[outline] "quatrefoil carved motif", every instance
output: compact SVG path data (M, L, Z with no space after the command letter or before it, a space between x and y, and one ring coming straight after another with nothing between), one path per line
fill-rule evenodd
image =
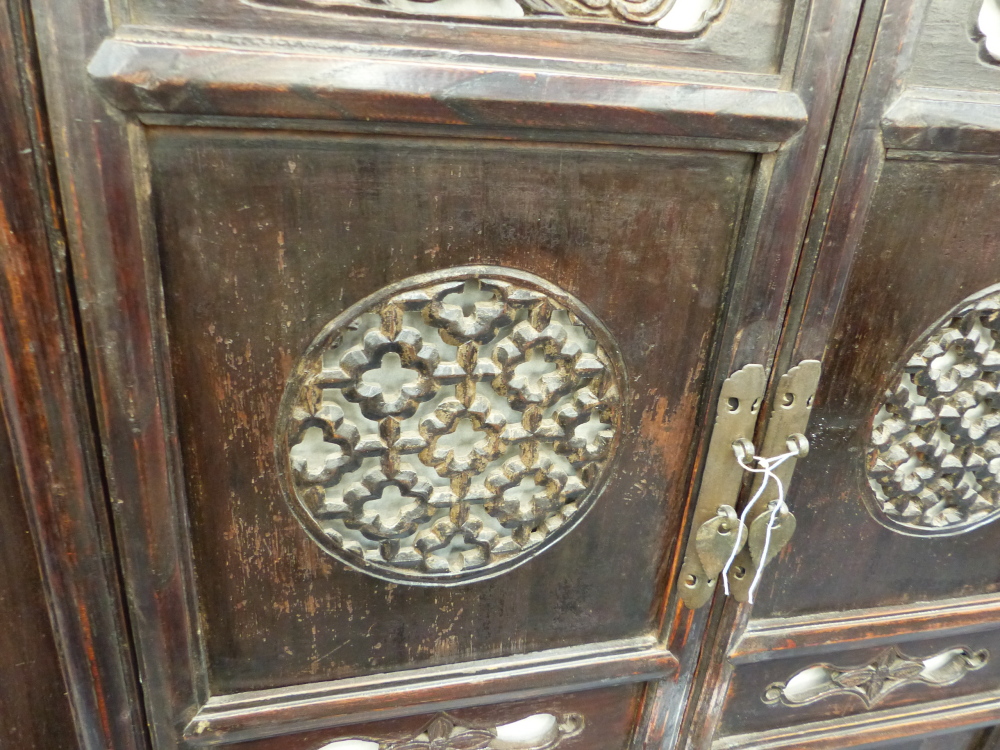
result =
M538 277L501 268L476 266L415 277L378 292L341 315L323 330L297 365L282 401L276 444L282 477L298 518L323 548L348 564L384 579L426 584L456 583L495 575L533 557L568 531L590 508L615 453L622 422L624 367L609 333L579 301ZM386 364L397 357L396 375Z

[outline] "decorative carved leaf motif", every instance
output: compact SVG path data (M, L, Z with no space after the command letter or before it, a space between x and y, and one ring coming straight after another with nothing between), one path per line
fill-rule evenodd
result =
M986 650L975 652L963 647L951 649L924 659L918 659L905 656L895 646L885 650L871 663L855 668L842 668L827 664L813 665L796 673L786 682L773 683L767 687L762 698L765 703L792 706L806 705L835 695L853 695L861 699L866 708L871 708L891 692L906 685L922 684L935 687L953 684L970 672L982 668L990 657Z
M417 736L394 741L370 740L381 750L487 750L516 747L508 741L501 742L497 733L504 727L464 726L459 724L447 714L440 714L431 721ZM555 750L564 739L578 735L584 729L584 718L578 714L567 714L558 719L550 714L536 714L516 724L531 722L535 719L543 719L540 726L547 727L543 733L524 737L515 744L521 750ZM323 750L338 750L338 745L350 746L358 740L340 740L324 746Z
M422 583L468 580L496 573L530 557L565 533L589 509L616 450L622 418L621 396L624 368L611 337L581 303L536 277L492 266L412 278L364 300L324 329L296 367L283 399L276 442L287 488L326 550L348 563L380 577Z
M876 498L868 504L877 520L891 528L911 534L952 534L967 531L1000 517L1000 290L994 286L964 301L918 340L905 366L888 391L873 420L868 457L868 480Z

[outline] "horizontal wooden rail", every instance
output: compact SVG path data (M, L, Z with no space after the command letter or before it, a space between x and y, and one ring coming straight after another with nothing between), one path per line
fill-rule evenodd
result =
M247 692L211 698L188 724L184 734L186 742L196 745L215 745L304 731L477 705L485 701L516 700L599 687L673 677L678 670L678 660L651 636L533 653L521 656L485 660L283 688Z
M165 113L211 116L411 123L498 128L528 128L773 143L782 143L801 130L808 119L805 107L797 93L759 88L627 79L553 71L463 65L407 59L363 59L319 51L314 47L290 50L288 46L212 46L202 39L113 37L104 41L87 70L104 95L121 110L136 113Z

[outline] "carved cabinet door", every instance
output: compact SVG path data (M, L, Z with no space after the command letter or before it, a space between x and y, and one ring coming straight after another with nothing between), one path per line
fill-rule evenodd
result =
M764 575L753 611L724 603L714 643L705 645L702 669L711 676L699 690L693 730L683 748L994 748L1000 737L982 728L1000 721L1000 493L1000 402L997 397L1000 350L1000 9L996 0L886 0L865 5L795 288L776 371L802 360L821 359L823 371L808 432L811 454L797 465L788 504L798 523L794 538Z
M726 554L699 552L698 489L721 487L708 459L725 457L733 505L744 476L729 445L775 412L763 389L820 350L774 365L851 43L862 0L31 0L88 378L144 712L153 748L408 750L669 748L705 729L688 698L695 687L727 685L712 657L722 604L708 606ZM927 316L980 314L960 284L925 299ZM895 517L876 504L876 530L900 545L909 516L902 501ZM97 723L108 747L132 746L119 725ZM898 309L861 308L868 326L899 320ZM880 329L878 346L902 344L910 328ZM789 613L764 576L767 609ZM967 329L948 321L921 346ZM84 577L94 560L69 556L66 563ZM952 578L931 576L933 591L956 591ZM956 170L952 198L974 192ZM935 162L898 161L904 173ZM752 578L739 557L731 574ZM878 581L864 600L882 603Z

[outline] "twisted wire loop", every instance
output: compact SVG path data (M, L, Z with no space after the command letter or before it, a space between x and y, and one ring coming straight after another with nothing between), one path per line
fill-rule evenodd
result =
M276 443L299 517L323 547L347 563L380 577L418 583L445 583L489 576L523 561L562 535L588 509L615 450L622 419L620 358L604 327L578 301L535 276L494 267L477 267L443 280L440 274L412 278L364 300L327 327L305 354L287 388Z
M1000 517L1000 349L1000 287L991 287L964 301L921 337L898 378L887 391L874 419L868 454L868 480L877 502L869 504L875 518L895 530L910 534L953 534L970 530Z

